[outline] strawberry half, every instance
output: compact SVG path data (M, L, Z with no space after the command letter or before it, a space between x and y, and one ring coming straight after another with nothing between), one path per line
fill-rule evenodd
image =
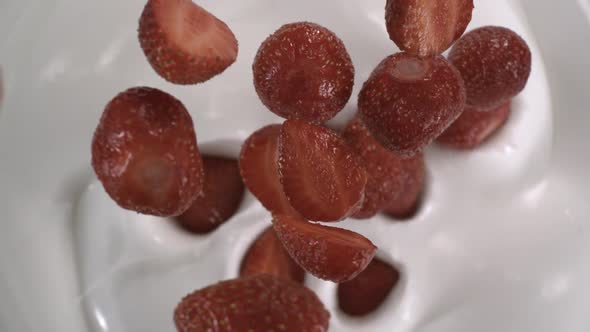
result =
M179 332L205 332L209 331L226 332L274 331L291 332L327 332L329 325L330 315L316 295L309 289L297 283L267 275L254 276L225 281L219 283L194 292L185 297L176 308L174 315L175 326Z
M198 234L208 233L214 230L233 216L238 209L242 200L244 192L244 186L239 172L237 160L212 156L204 156L203 160L205 172L204 188L202 192L187 211L176 219L185 229Z
M272 227L268 227L255 241L251 246L243 259L240 270L240 276L243 277L261 274L267 274L271 275L303 284L305 276L305 271L290 257L277 237Z
M510 101L502 105L491 110L481 110L475 107L467 106L462 114L437 140L439 143L459 149L472 149L480 145L488 138L497 131L505 124L509 117L511 112Z
M352 215L359 210L363 202L365 186L367 182L367 175L358 157L342 138L329 129L297 120L287 120L283 125L279 139L279 174L283 189L291 205L303 216L307 219L317 221L339 221Z
M169 94L153 88L139 87L130 89L117 95L105 108L99 124L95 131L92 143L92 165L96 174L110 197L122 207L142 213L165 217L180 215L190 207L203 188L204 172L202 159L198 148L192 120L188 112L181 102Z
M170 82L178 84L194 84L206 81L219 74L236 61L238 50L238 43L233 33L226 24L207 11L190 0L149 0L146 5L140 18L138 31L140 44L150 64L159 75Z
M287 251L296 262L307 271L318 278L339 283L353 279L366 268L376 253L377 248L371 241L359 234L347 230L310 223L304 219L298 217L282 215L274 215L273 222L275 232Z
M281 125L269 125L253 133L243 144L239 161L240 172L244 182L248 188L258 199L266 209L273 213L288 214L298 214L291 206L284 193L279 179L278 164L278 140L281 128Z
M345 313L352 316L363 316L375 311L385 301L400 279L400 274L393 266L375 257L368 267L354 279L338 285L337 296L340 309Z
M391 204L405 199L408 195L406 182L417 175L423 174L424 170L424 164L422 152L413 157L405 159L400 157L389 150L381 146L372 136L359 117L357 116L348 124L343 133L343 137L356 151L362 160L368 175L368 179L365 191L365 198L362 207L353 217L360 219L367 219L372 217ZM423 181L418 184L422 185Z

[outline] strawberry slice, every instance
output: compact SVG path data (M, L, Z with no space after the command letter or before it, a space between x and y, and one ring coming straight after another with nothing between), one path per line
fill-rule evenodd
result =
M407 199L408 191L406 183L417 175L420 176L424 171L423 154L419 153L414 157L405 159L400 157L382 146L373 138L361 119L357 116L348 124L343 133L345 140L354 148L361 158L367 172L368 179L365 191L365 198L362 207L353 217L359 219L367 219L372 217L382 210L395 202ZM415 184L422 186L423 180Z
M304 331L323 332L328 331L330 315L317 296L309 289L297 283L267 275L254 276L225 281L219 283L194 292L185 297L176 308L174 315L174 320L178 332L205 332L209 331L226 332L272 331L291 332L300 332Z
M317 221L339 221L352 215L358 211L362 205L367 177L366 173L358 157L342 138L329 129L297 120L287 120L283 125L279 139L279 173L284 192L292 206L303 216L307 219Z
M377 247L369 240L361 235L354 232L338 228L325 226L311 223L299 217L282 215L275 215L273 219L274 230L287 251L296 262L307 271L318 278L339 283L353 279L366 268L376 253Z
M272 227L268 227L253 243L243 259L240 270L240 276L242 277L260 274L266 274L273 275L280 278L286 279L300 283L304 283L305 272L290 256L286 251L276 235Z
M377 310L387 298L398 282L400 278L400 274L393 266L375 257L366 269L355 278L351 280L338 285L337 296L340 309L345 313L352 316L364 316Z
M462 114L437 140L438 142L448 146L460 149L471 149L475 148L481 144L488 138L500 129L507 121L511 112L510 101L502 105L491 110L483 110L471 106L467 106Z
M278 140L281 128L281 125L269 125L253 133L244 143L241 152L239 162L240 172L244 182L248 188L258 199L266 209L274 213L287 214L297 214L290 204L285 195L281 184L279 180L278 165Z
M202 190L204 177L203 164L197 143L191 116L181 102L169 94L153 88L140 87L130 89L117 95L105 108L99 124L95 131L92 143L92 165L96 174L110 197L122 207L142 213L165 217L180 215L189 208Z
M207 11L190 0L148 0L140 19L138 32L140 44L150 64L159 75L170 82L178 84L194 84L204 82L219 74L236 61L238 50L238 43L233 33L226 24Z
M214 230L233 216L238 209L242 200L244 192L244 186L239 172L237 160L212 156L204 156L203 160L204 164L205 172L204 188L202 194L198 196L194 203L187 211L177 218L178 223L189 231L199 234L209 233Z

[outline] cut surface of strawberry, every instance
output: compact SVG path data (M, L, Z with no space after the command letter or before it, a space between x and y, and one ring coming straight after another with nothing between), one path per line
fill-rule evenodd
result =
M365 190L365 198L362 207L353 217L359 219L367 219L372 217L395 202L401 203L406 200L408 195L412 195L408 184L409 178L423 177L424 169L424 160L421 152L410 158L402 158L391 151L383 147L373 138L361 120L358 116L349 122L342 135L356 151L362 161L367 172L368 181ZM422 185L423 181L418 181L415 185Z
M283 124L279 140L279 173L284 192L292 207L307 219L317 221L339 221L348 217L357 212L362 205L367 177L365 170L353 149L338 135L329 129L299 120L288 120Z
M330 315L315 293L300 284L268 275L258 275L250 277L240 278L221 282L194 292L186 296L175 309L174 320L178 332L206 332L210 331L225 332L275 331L294 332L328 332Z
M244 182L248 188L257 198L265 208L273 213L288 214L297 214L290 204L283 191L283 187L279 180L278 161L278 141L281 129L281 125L269 125L253 133L244 143L241 150L239 162L240 172Z
M159 75L168 81L178 84L194 84L206 81L219 74L236 61L238 50L238 43L233 33L226 24L204 9L190 0L148 0L140 19L138 33L140 44L150 64Z
M267 274L286 279L303 284L305 276L305 272L291 257L284 248L282 244L277 237L273 228L269 226L255 241L250 247L243 259L240 270L240 277L244 277L261 274Z
M374 258L364 271L355 278L351 280L338 285L337 294L339 308L345 313L352 316L364 316L373 312L379 308L388 297L400 279L400 274L396 268L378 258Z
M481 110L467 105L462 115L436 140L441 144L460 149L472 149L478 147L497 131L500 130L507 121L511 112L510 101L492 110Z
M353 279L366 268L376 253L377 248L370 240L359 234L348 230L311 223L304 219L298 217L282 215L274 215L273 220L273 227L278 237L287 251L296 262L305 270L318 278L339 283Z
M166 217L180 215L188 209L203 189L204 171L202 159L198 148L192 120L184 105L171 95L156 89L144 87L132 88L117 95L106 107L95 131L92 143L92 165L97 176L112 199L123 208L136 211L140 213Z
M189 209L176 219L182 227L193 233L201 234L208 233L214 230L233 216L238 209L242 200L244 192L244 186L239 171L237 160L228 158L212 156L203 156L204 168L205 176L203 192L197 198Z

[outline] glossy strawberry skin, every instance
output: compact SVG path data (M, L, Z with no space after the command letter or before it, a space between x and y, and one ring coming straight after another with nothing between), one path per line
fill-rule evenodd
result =
M177 218L178 223L189 231L198 234L205 234L213 231L232 217L238 210L244 194L244 186L239 171L237 160L228 158L212 156L203 156L205 178L203 191L197 198L189 209Z
M266 209L273 213L286 214L298 214L291 206L283 191L283 187L279 180L278 161L278 141L281 129L281 125L270 125L260 129L251 135L244 143L241 150L239 162L240 172L244 182L248 188L258 199Z
M390 37L401 50L422 57L429 57L439 55L451 46L464 32L472 17L473 6L473 0L387 0L386 9L386 26Z
M404 53L397 53L383 60L365 83L359 95L358 107L361 118L375 139L385 147L403 157L410 157L419 152L436 138L454 121L458 118L465 106L466 97L462 79L459 73L450 63L440 56L427 59L423 59Z
M141 46L151 66L161 77L172 83L186 85L204 82L221 73L228 67L235 62L238 52L238 43L233 33L226 24L207 11L190 0L148 0L139 22L138 35Z
M112 199L123 208L136 211L140 213L166 217L179 215L189 208L203 188L204 172L202 159L198 148L192 120L182 103L167 93L151 88L139 87L130 89L117 95L105 108L99 124L95 131L92 143L92 165L97 176Z
M371 261L376 253L377 248L371 241L359 234L348 230L311 223L302 218L276 214L273 218L273 226L278 237L287 251L296 262L305 270L318 278L338 283L347 281L352 279L362 272Z
M305 271L290 257L277 237L273 228L269 226L253 243L244 257L240 269L240 277L244 277L261 274L267 274L271 275L303 284L305 276Z
M483 143L495 133L502 128L509 118L511 111L510 101L492 110L482 110L469 106L466 107L463 113L437 140L440 144L459 149L473 149L479 146Z
M464 81L467 94L467 105L486 110L491 110L507 102L522 91L525 87L530 75L532 58L530 49L525 41L518 35L509 29L503 27L487 26L471 31L458 40L449 53L449 61L458 69Z
M314 123L323 123L333 117L344 108L352 93L354 82L354 68L349 55L342 41L331 31L314 23L304 22L286 24L263 42L256 56L253 66L254 82L255 88L263 104L272 112L287 119L299 119Z
M258 275L221 282L194 292L185 297L176 308L174 315L175 324L178 332L206 332L210 331L225 332L276 331L295 332L324 332L328 330L330 316L319 299L312 291L297 283L267 275Z
M373 138L361 120L358 116L349 122L342 135L349 145L355 149L363 163L367 173L368 180L365 189L365 198L362 207L353 217L359 219L369 219L395 202L403 203L412 193L408 191L406 184L409 180L408 178L419 177L423 178L424 168L424 160L421 152L410 158L402 158L391 151L383 147ZM415 184L422 186L424 181L420 181Z
M283 125L279 139L279 171L280 179L285 194L293 208L308 220L331 222L343 220L357 212L361 207L364 197L364 191L367 180L366 172L356 154L341 137L329 129L297 120L287 120Z
M368 267L354 279L338 285L337 294L339 308L345 313L351 316L364 316L373 312L379 308L388 297L397 284L400 278L400 274L396 268L389 264L375 257Z

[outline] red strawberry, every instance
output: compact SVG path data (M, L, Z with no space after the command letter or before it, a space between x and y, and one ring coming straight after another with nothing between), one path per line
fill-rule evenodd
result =
M467 105L489 110L493 109L507 102L523 90L528 80L531 70L531 52L526 42L514 32L506 28L489 26L476 29L464 35L453 47L449 55L449 61L458 69L464 81L467 94Z
M409 157L420 151L442 133L463 111L465 104L465 90L460 74L450 63L440 56L432 58L423 59L404 53L399 53L388 57L381 62L364 85L359 95L358 105L361 118L371 133L382 145L403 157Z
M264 206L268 210L274 213L289 214L297 214L291 206L285 195L281 184L279 180L278 165L278 140L281 128L281 125L269 125L253 133L244 143L241 152L239 162L240 172L245 184Z
M409 179L419 174L424 174L424 164L422 154L420 153L413 157L408 159L401 158L389 150L381 146L370 134L366 127L362 122L359 117L355 117L347 126L343 132L343 136L347 141L356 151L361 158L367 172L368 178L367 184L365 190L365 197L361 210L353 216L359 219L367 219L372 217L392 203L405 199L409 193L406 192L405 184Z
M398 282L400 277L399 272L391 265L375 257L366 269L355 278L351 280L338 285L337 295L340 309L347 314L353 316L364 316L376 310L386 299Z
M261 101L275 114L288 119L299 119L317 123L322 123L330 119L343 109L347 103L352 93L354 82L354 68L350 57L343 43L333 32L319 25L307 22L300 22L285 25L264 41L260 47L253 64L254 84Z
M178 84L194 84L206 81L219 74L236 61L238 50L238 44L234 35L226 24L207 11L190 0L148 0L140 19L138 32L140 44L150 64L159 75L170 82Z
M240 269L240 276L243 277L261 274L267 274L286 279L300 283L304 283L305 272L290 256L286 251L276 235L272 227L268 227L254 242L244 257Z
M293 259L308 272L319 278L339 283L353 279L366 268L376 253L377 248L371 241L359 234L348 230L311 223L299 217L280 215L275 215L273 221L275 232Z
M108 194L123 208L158 216L176 216L186 211L191 205L203 188L204 172L191 117L181 102L169 94L153 88L139 87L122 92L107 105L94 135L92 146L92 162L93 168Z
M426 171L424 158L422 154L419 154L410 159L406 159L403 165L402 173L406 175L399 181L399 191L401 194L395 199L388 203L383 212L388 215L396 219L410 219L418 210L421 203L421 198L424 191Z
M174 313L174 321L179 332L242 332L265 331L300 332L326 332L328 328L330 315L316 295L309 289L297 283L267 275L254 276L225 281L219 283L194 292L185 297L177 307Z
M279 173L284 192L292 206L303 216L307 219L318 221L338 221L346 218L357 212L362 204L367 177L366 173L355 153L346 143L343 139L329 129L297 120L288 120L283 124L279 140Z
M511 111L510 101L490 111L482 111L476 108L468 106L466 108L460 117L438 138L438 142L453 147L461 149L472 149L478 146L498 130L505 124L509 117Z
M400 49L409 53L423 57L439 55L451 46L463 33L471 20L474 6L472 0L387 0L386 9L386 25L390 37Z
M187 211L177 218L178 222L185 228L190 231L196 233L208 233L214 230L233 216L238 209L242 200L244 192L244 186L239 172L237 160L219 157L209 156L203 157L205 172L204 189L202 194L198 196L194 203Z

